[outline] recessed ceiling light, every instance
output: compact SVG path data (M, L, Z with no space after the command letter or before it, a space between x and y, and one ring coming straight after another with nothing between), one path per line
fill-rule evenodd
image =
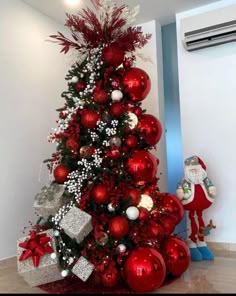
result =
M72 6L78 5L80 2L80 0L65 0L65 3Z

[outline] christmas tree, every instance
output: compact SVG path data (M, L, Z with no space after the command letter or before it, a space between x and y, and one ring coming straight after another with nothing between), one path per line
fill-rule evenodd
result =
M36 195L34 205L39 218L27 237L21 238L18 242L18 271L31 286L38 286L47 291L62 292L85 292L111 291L148 292L158 288L170 277L178 277L187 269L190 261L190 254L185 242L173 234L176 225L182 220L184 212L182 205L176 196L159 190L157 174L159 160L151 152L162 136L162 126L159 120L142 108L142 102L147 96L151 87L150 79L147 73L135 65L136 61L135 50L144 47L151 38L151 34L143 34L141 27L130 26L138 12L138 8L130 9L125 5L118 7L110 0L92 0L94 10L87 8L75 15L67 15L66 27L70 29L71 40L60 33L49 37L62 47L61 51L65 53L72 50L77 52L77 60L71 67L66 76L69 88L61 94L65 104L58 111L57 127L49 137L50 142L56 143L56 151L46 162L52 178L51 182L43 187L41 192Z

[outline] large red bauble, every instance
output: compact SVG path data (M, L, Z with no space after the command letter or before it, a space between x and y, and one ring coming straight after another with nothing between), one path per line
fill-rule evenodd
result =
M92 197L95 202L95 203L99 204L103 204L107 202L109 199L109 191L107 187L103 184L98 184L92 189L91 194Z
M54 169L53 174L56 182L60 184L63 184L67 179L67 177L70 172L70 170L63 165L61 164L59 165Z
M125 92L127 92L130 96L132 100L136 102L144 100L150 91L151 87L151 81L147 73L143 70L135 67L136 68L131 68L125 71L123 78L123 83L125 86Z
M138 142L138 138L134 135L129 135L125 138L124 142L126 146L130 148L134 148L137 147Z
M176 224L178 224L182 219L184 215L184 209L182 204L178 198L174 195L170 193L158 193L158 198L161 202L162 211L164 211L167 216L169 215L176 219Z
M160 287L165 279L166 273L166 268L164 260L161 254L153 248L149 247L139 247L132 251L131 251L125 263L125 271L126 279L128 284L134 291L139 292L150 292Z
M106 103L108 99L108 95L106 91L104 89L98 88L96 89L95 90L93 96L94 101L98 104L102 104Z
M124 196L124 199L128 199L129 197L131 199L131 203L130 205L134 206L138 205L141 199L141 195L138 189L137 189L133 187L132 187L130 188L126 191L126 192Z
M117 103L113 103L110 108L110 112L113 116L118 117L122 115L125 111L125 108L123 102L115 102Z
M162 126L160 122L157 118L152 115L148 114L143 114L139 116L139 120L137 128L138 129L140 134L148 144L153 146L157 144L161 137L162 133Z
M119 273L117 269L114 265L110 264L102 273L101 276L101 280L102 284L106 287L114 287L118 284L120 277Z
M164 217L160 217L160 222L164 229L165 233L165 235L166 237L173 233L174 229L175 231L176 222L175 218L170 216L162 216Z
M116 67L118 67L123 61L125 53L123 49L119 47L116 43L112 43L108 46L103 48L103 58L105 62L109 65Z
M165 235L165 231L162 225L157 223L153 221L151 222L153 223L149 223L147 226L147 233L151 236L149 237L154 238L160 242L164 239Z
M145 150L141 150L133 153L133 154L128 160L126 165L128 173L132 175L134 179L134 181L138 183L140 185L142 185L151 180L155 177L157 170L157 162L155 157L149 152Z
M96 111L90 110L83 110L81 116L81 122L84 127L89 128L95 128L98 120L99 119L99 115Z
M163 254L167 269L168 272L175 276L179 276L186 271L189 266L191 260L189 247L186 244L186 243L179 238L174 236L172 237L167 238L163 246Z
M120 239L122 238L128 233L129 229L129 223L127 219L125 217L121 216L116 216L110 220L108 228L110 233L112 237L116 239Z

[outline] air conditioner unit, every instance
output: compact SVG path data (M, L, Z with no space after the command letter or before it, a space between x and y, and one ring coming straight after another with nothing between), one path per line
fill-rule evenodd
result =
M236 5L232 5L225 8L218 9L208 12L181 19L180 25L183 43L186 50L191 51L214 46L234 41L236 41Z

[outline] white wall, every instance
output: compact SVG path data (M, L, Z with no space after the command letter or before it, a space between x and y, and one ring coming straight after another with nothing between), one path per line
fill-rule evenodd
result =
M15 255L16 251L16 239L23 236L22 232L24 226L29 226L28 221L36 219L32 207L34 196L48 179L48 171L44 163L40 184L38 180L40 166L43 160L48 158L54 150L54 145L47 143L47 137L55 123L57 114L54 110L62 105L61 93L65 86L66 65L64 55L59 53L60 49L58 45L45 41L49 35L54 34L59 30L64 31L62 27L22 2L18 0L0 0L0 103L0 117L1 123L0 127L1 143L0 149L1 161L1 171L0 186L1 190L0 207L0 230L1 236L0 259Z
M188 52L182 47L180 25L182 19L199 14L217 9L219 14L224 13L223 7L230 5L236 15L236 1L229 1L225 0L193 10L177 14L176 18L177 22L178 55L179 73L180 105L183 148L183 155L184 159L193 155L197 155L202 158L206 165L208 174L217 188L218 193L214 204L204 212L205 221L208 222L212 218L217 228L207 237L207 241L236 243L236 234L235 230L236 218L235 212L236 206L235 183L236 178L235 176L236 158L235 154L236 140L235 134L236 126L236 118L235 114L236 106L236 85L235 81L236 73L236 43L230 43L192 52Z
M151 21L146 23L141 24L143 33L145 34L148 33L152 34L150 41L141 50L137 50L137 57L139 53L145 58L143 59L139 57L137 59L137 66L145 71L149 76L151 80L151 89L149 94L147 98L142 101L142 108L147 110L146 114L151 114L160 120L163 130L162 136L160 140L157 145L156 150L151 151L160 161L158 168L157 177L159 177L158 186L162 192L167 192L167 173L166 150L165 125L164 110L164 99L163 76L162 53L162 44L161 27L159 23L154 20Z

